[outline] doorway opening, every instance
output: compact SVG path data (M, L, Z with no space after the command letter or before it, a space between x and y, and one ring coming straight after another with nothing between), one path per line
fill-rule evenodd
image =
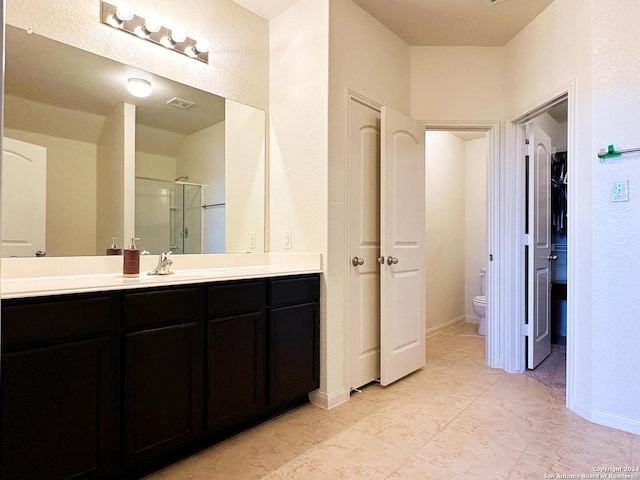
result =
M475 324L475 328L467 331L482 335L486 334L486 317L488 241L487 228L487 176L489 156L488 133L483 130L430 130L425 131L425 203L426 292L426 332L428 337L464 323Z
M568 206L568 191L571 173L568 169L568 100L564 98L543 110L524 124L527 148L525 154L525 305L527 332L525 347L526 373L542 383L564 395L566 391L567 300L568 218L570 214Z

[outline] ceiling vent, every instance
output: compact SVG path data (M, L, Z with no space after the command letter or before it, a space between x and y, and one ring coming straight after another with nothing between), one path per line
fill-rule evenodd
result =
M186 110L196 105L195 103L182 99L175 97L174 98L168 101L167 104L171 106L182 110Z
M489 5L494 5L500 3L501 3L506 0L486 0Z

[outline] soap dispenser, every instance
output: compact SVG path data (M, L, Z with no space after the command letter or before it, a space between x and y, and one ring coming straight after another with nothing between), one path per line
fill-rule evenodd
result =
M130 248L124 249L123 264L123 276L126 278L135 278L139 276L140 264L140 250L137 249L135 242L138 238L134 237L131 240Z
M116 241L116 237L113 237L111 247L106 249L106 255L122 255L122 249L118 247Z

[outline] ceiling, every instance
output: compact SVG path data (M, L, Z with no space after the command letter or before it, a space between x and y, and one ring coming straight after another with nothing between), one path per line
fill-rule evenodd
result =
M492 3L488 0L352 0L410 45L415 46L503 46L547 7L551 4L554 0L498 0ZM233 0L238 4L267 19L273 18L299 0Z

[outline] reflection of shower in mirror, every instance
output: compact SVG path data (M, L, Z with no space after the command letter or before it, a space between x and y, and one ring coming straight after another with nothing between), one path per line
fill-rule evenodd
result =
M213 253L223 253L225 249L225 230L224 221L217 221L204 216L203 201L203 185L186 182L188 176L181 176L172 181L143 177L136 177L136 223L135 227L136 235L140 237L139 247L154 254L169 250L176 254ZM215 225L207 225L213 221Z

